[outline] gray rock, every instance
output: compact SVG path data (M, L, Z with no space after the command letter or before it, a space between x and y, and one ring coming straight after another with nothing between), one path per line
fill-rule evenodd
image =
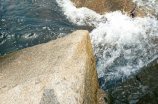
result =
M143 84L141 85L148 86L149 90L153 91L154 90L158 87L158 62L157 64L158 59L158 58L156 59L143 68L142 69L136 76L138 80Z
M137 101L138 103L139 98L140 98L145 94L146 90L144 90L145 88L146 87L142 86L138 80L134 78L130 79L128 79L128 80L120 84L119 84L115 87L108 91L110 92L113 99L113 103L116 104L129 104L127 103L132 104L136 104Z
M129 79L124 82L119 84L115 87L108 91L111 93L113 99L113 103L116 104L135 104L158 104L158 58L156 59L148 64L148 65L143 67L137 74L135 78Z
M151 93L149 93L147 94L140 99L138 103L137 101L137 104L158 104L158 100L156 95L155 97L155 94Z

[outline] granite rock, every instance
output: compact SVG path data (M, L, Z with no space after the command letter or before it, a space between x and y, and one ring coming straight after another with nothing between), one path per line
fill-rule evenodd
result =
M136 6L138 5L131 0L71 0L75 6L79 8L82 7L86 7L98 13L102 14L112 12L119 10L123 13L127 13L130 17L132 12L133 12L132 16L135 17L139 16L140 17L144 17L148 15L148 13L152 15L155 15L155 11L150 10L143 6Z
M47 43L38 45L28 48L26 48L16 52L0 57L0 104L51 104L49 103L56 104L97 104L97 90L99 87L97 76L97 73L95 67L95 60L91 43L88 31L84 30L80 30L73 33L69 35Z

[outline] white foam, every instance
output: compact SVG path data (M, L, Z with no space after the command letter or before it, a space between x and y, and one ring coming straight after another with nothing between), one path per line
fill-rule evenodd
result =
M158 23L157 19L148 17L144 18L135 18L133 19L125 15L124 15L120 12L116 11L116 12L106 14L105 17L109 20L105 23L101 23L90 33L95 55L99 58L97 65L97 68L99 77L104 77L107 71L108 73L107 69L111 71L113 76L119 76L120 78L123 74L128 76L135 72L148 62L148 60L152 58L154 55L158 54L158 46L155 39L158 39ZM118 61L124 61L119 63ZM111 69L107 67L112 67Z
M76 8L72 3L70 0L56 0L60 7L62 7L62 11L63 10L65 15L67 16L68 20L69 20L73 23L79 25L89 25L93 26L92 25L96 26L98 23L99 22L105 22L106 20L107 19L103 17L105 16L100 15L93 11L89 9L84 7L80 8Z
M156 18L154 17L139 18L139 17L135 18L131 18L126 15L123 15L120 11L116 11L114 12L101 15L98 14L93 11L86 8L81 8L77 9L69 0L57 0L58 4L63 8L64 13L71 22L78 25L93 25L96 27L95 28L90 34L95 56L97 61L97 66L98 77L105 77L106 75L105 82L109 80L120 78L123 76L129 76L134 73L142 67L150 60L155 56L158 54L158 43L157 45L158 37L158 22ZM108 20L105 22L106 18Z

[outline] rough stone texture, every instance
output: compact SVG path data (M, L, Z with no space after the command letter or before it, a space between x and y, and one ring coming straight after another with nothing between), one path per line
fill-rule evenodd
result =
M132 0L71 0L75 5L77 7L86 7L95 11L98 13L104 14L106 12L112 12L118 10L124 11L128 11L132 10L135 6L133 2L130 1Z
M140 17L144 17L150 14L151 15L157 16L155 17L158 18L156 12L152 10L150 10L143 6L140 6L136 8L136 12L134 14L135 17L138 17L136 16Z
M43 44L24 49L10 54L5 56L0 57L0 104L46 104L50 103L57 104L97 104L97 90L99 87L97 76L97 73L95 67L95 61L94 57L91 43L88 31L80 30L62 38Z
M129 79L126 81L118 85L110 90L109 91L113 99L113 102L117 104L129 104L127 103L134 104L158 104L158 58L156 59L148 64L148 65L142 68L140 72L138 72L135 78Z
M94 11L98 12L96 13L104 14L106 12L112 12L118 10L122 11L122 13L123 13L127 12L130 16L130 14L134 9L135 8L136 8L136 12L134 13L134 17L138 16L142 17L147 16L147 13L149 13L153 15L155 14L155 11L148 10L147 8L141 6L139 7L138 8L134 2L131 1L133 0L71 0L74 4L75 6L79 8L80 7L86 7L93 10Z
M158 104L158 101L156 96L154 95L156 94L149 93L147 94L140 99L139 102L135 103L138 104Z
M98 104L111 104L111 97L110 97L108 92L107 92L102 89L98 89L97 92Z
M41 100L40 103L41 104L60 104L57 100L57 99L54 93L54 90L50 89L45 89Z
M140 81L142 85L147 86L150 93L148 93L139 100L138 104L158 104L158 58L156 59L143 68L142 69L137 75L138 76L136 76L139 81Z
M142 86L139 81L135 78L131 78L133 79L129 79L113 88L110 90L108 91L110 92L113 99L113 103L116 104L136 104L137 101L138 103L139 98L140 98L144 95L145 95L147 89L145 88L147 87Z
M142 68L142 70L138 73L136 77L137 77L137 79L143 84L141 85L148 86L149 90L154 91L157 87L158 89L158 58L156 59L152 62L147 65L146 67Z

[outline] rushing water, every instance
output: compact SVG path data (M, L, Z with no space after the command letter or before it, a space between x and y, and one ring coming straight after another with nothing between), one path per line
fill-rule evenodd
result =
M120 11L116 11L111 13L107 13L103 15L98 14L93 11L86 8L78 8L80 9L75 8L69 0L57 0L57 1L59 5L62 9L69 20L75 24L83 26L86 24L90 25L94 25L95 27L90 33L90 35L97 64L97 70L100 84L102 88L106 89L110 88L116 84L118 82L123 81L135 73L142 67L150 60L155 56L158 54L158 43L157 45L158 37L158 21L154 16L150 16L145 18L131 18L126 15L123 15ZM148 5L148 8L152 9L153 8L157 8L156 1L155 2L145 1L139 1L137 0L138 4L139 5L143 5L150 4L152 5Z
M100 84L102 88L107 89L111 88L113 86L118 82L122 81L127 78L134 74L143 66L151 60L158 55L158 20L153 16L142 18L138 17L134 18L131 18L126 15L122 14L119 10L111 13L105 13L104 15L100 15L91 10L85 8L77 8L68 0L21 0L19 3L19 0L1 0L0 3L0 56L23 48L42 43L52 40L70 33L76 30L81 29L87 29L89 30L97 65L97 70ZM138 3L138 5L143 5L147 7L152 10L158 10L158 0L132 0Z

